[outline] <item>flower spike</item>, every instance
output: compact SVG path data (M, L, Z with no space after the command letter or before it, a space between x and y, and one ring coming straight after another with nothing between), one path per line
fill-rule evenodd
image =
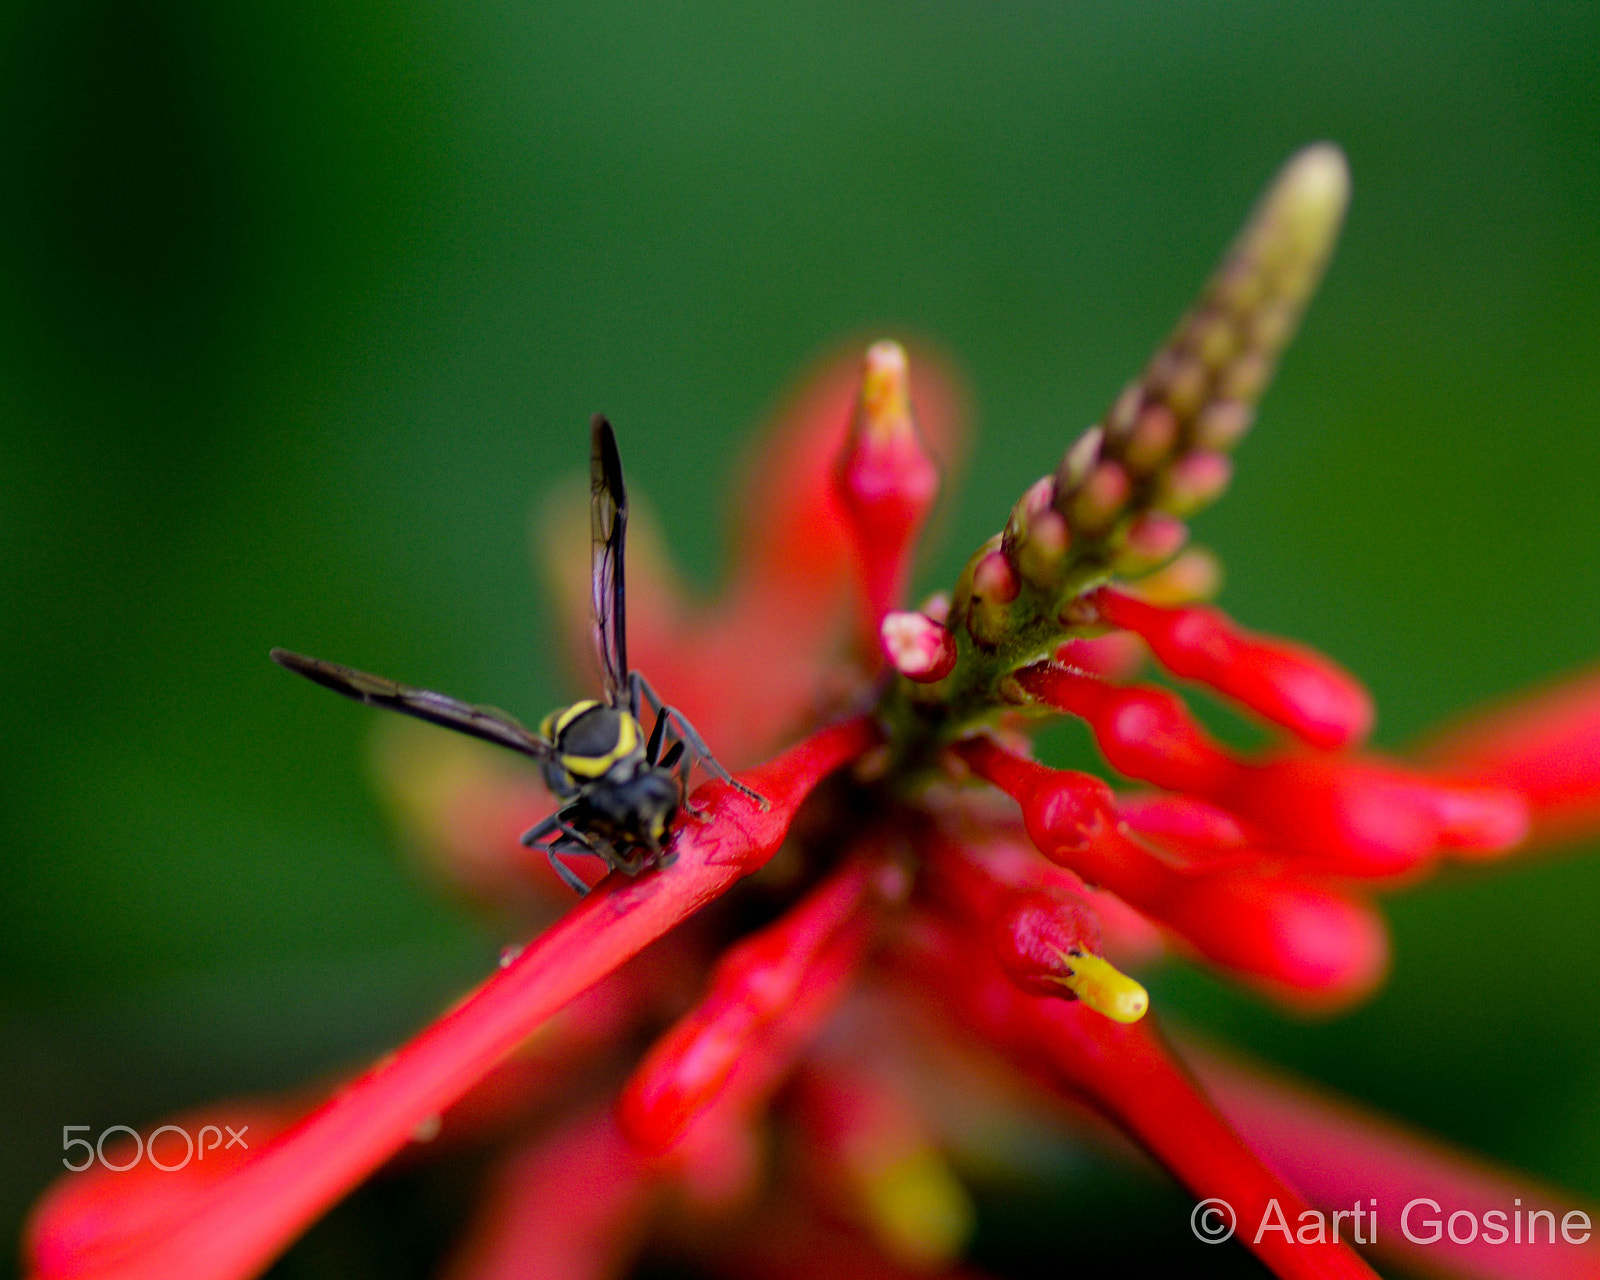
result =
M1329 144L1305 148L1284 167L1188 316L1104 418L1068 450L1056 472L1055 504L1073 530L1096 540L1111 538L1132 518L1149 511L1184 517L1209 504L1226 486L1231 471L1227 455L1249 427L1253 409L1322 274L1341 224L1348 197L1348 172L1341 152Z
M42 1198L26 1235L31 1280L247 1280L331 1202L385 1162L407 1167L440 1147L515 1133L450 1278L614 1275L658 1229L689 1262L717 1274L895 1276L955 1265L975 1212L944 1151L972 1128L933 1073L956 1062L978 1093L1018 1096L968 1049L976 1039L1064 1097L1091 1103L1199 1196L1228 1200L1244 1222L1301 1221L1309 1198L1342 1200L1367 1172L1400 1195L1430 1175L1474 1205L1517 1186L1417 1156L1417 1144L1209 1067L1236 1133L1157 1036L1144 987L1121 972L1176 950L1301 1007L1333 1007L1369 992L1388 964L1385 925L1364 890L1521 842L1600 830L1600 674L1458 729L1418 767L1357 750L1373 719L1367 692L1326 657L1240 628L1206 605L1221 579L1215 556L1188 544L1187 516L1220 494L1266 381L1328 257L1346 202L1344 158L1323 144L1291 159L1187 317L1110 410L1025 492L945 594L903 610L911 553L939 480L913 425L906 353L889 342L815 380L741 484L739 556L724 600L702 608L681 598L645 518L635 524L632 651L674 701L648 730L649 687L623 682L621 474L604 446L590 488L590 577L567 590L610 620L605 713L623 727L570 758L603 767L609 784L560 796L564 846L604 855L648 829L648 859L624 861L433 1025L308 1115L299 1099L248 1109L254 1149L175 1172L74 1172ZM420 734L389 740L380 767L392 801L456 881L503 908L534 884L514 833L551 806L526 772ZM1264 1229L1238 1236L1282 1280L1371 1280L1371 1270L1340 1240L1336 1213L1331 1241ZM1275 742L1250 754L1224 746L1170 689L1129 683L1148 659L1271 725ZM1053 712L1085 721L1108 766L1140 789L1032 760L1025 734ZM794 746L685 796L690 714L734 764ZM955 398L936 361L916 388L936 454L949 456ZM955 1024L950 1039L889 1003L913 990ZM510 744L543 768L566 737L517 729ZM867 604L853 653L839 653L852 585ZM1504 1254L1467 1260L1498 1276L1528 1265ZM513 722L451 702L470 727ZM557 1088L589 1094L550 1123ZM596 1082L627 1079L612 1106L591 1095ZM641 1062L612 1059L655 1036ZM717 955L697 985L682 971ZM552 790L574 770L545 768Z
M1081 597L1113 576L1147 574L1178 553L1188 535L1183 518L1214 501L1232 475L1228 453L1248 427L1256 402L1320 277L1340 228L1348 193L1347 167L1338 148L1323 144L1307 148L1285 165L1189 315L1107 414L1068 448L1055 472L1033 485L1014 508L1003 533L979 548L956 583L948 624L958 643L950 674L937 681L907 680L898 685L884 710L901 755L917 761L978 725L1003 697L1006 683L1018 669L1051 655L1064 641L1089 634L1101 621Z

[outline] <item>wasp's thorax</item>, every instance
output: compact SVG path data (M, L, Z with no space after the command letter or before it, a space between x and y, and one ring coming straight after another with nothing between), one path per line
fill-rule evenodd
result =
M558 756L547 766L546 775L566 773L559 786L552 780L551 787L558 795L570 795L584 785L604 778L617 783L631 776L645 760L645 739L638 721L629 711L595 700L584 700L545 716L540 732L555 748Z

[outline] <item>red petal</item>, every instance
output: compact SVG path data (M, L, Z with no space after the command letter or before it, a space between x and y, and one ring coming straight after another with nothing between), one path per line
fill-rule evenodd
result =
M1370 730L1374 716L1371 698L1358 682L1328 659L1301 645L1240 630L1219 610L1209 607L1163 608L1114 590L1102 590L1094 596L1101 613L1111 624L1133 631L1146 641L1159 662L1173 674L1211 688L1316 747L1333 750L1360 741Z
M1515 789L1527 798L1536 844L1591 839L1600 833L1600 674L1600 669L1576 676L1500 706L1471 715L1447 729L1424 750L1425 758L1438 767L1481 782Z

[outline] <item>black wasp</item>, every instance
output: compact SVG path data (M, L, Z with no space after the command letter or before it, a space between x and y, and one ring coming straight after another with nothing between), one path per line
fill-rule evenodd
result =
M352 699L404 713L515 750L536 760L561 809L520 837L524 846L542 845L560 878L579 893L587 892L584 883L561 859L562 854L591 854L630 876L666 862L662 843L679 805L687 806L687 784L694 761L766 807L767 801L733 778L715 759L696 730L677 710L663 702L640 673L629 670L626 653L624 562L627 504L619 453L609 421L597 414L591 423L591 481L592 589L595 637L605 681L605 700L586 699L548 715L536 734L498 709L470 705L436 692L412 687L343 666L275 648L270 656L282 666ZM641 711L647 702L656 716L648 739L642 730Z

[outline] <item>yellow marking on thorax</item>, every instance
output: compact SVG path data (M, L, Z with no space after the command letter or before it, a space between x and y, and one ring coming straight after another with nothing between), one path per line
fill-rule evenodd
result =
M634 754L640 744L640 728L637 721L631 714L620 711L618 721L618 738L612 749L602 756L561 755L560 760L563 768L574 776L592 779L600 778L616 764ZM575 717L570 710L557 721L557 734ZM591 701L578 706L585 710L600 704Z
M580 701L564 709L550 712L541 723L540 730L541 736L553 743L572 722L585 712L601 704L596 700L590 699Z

